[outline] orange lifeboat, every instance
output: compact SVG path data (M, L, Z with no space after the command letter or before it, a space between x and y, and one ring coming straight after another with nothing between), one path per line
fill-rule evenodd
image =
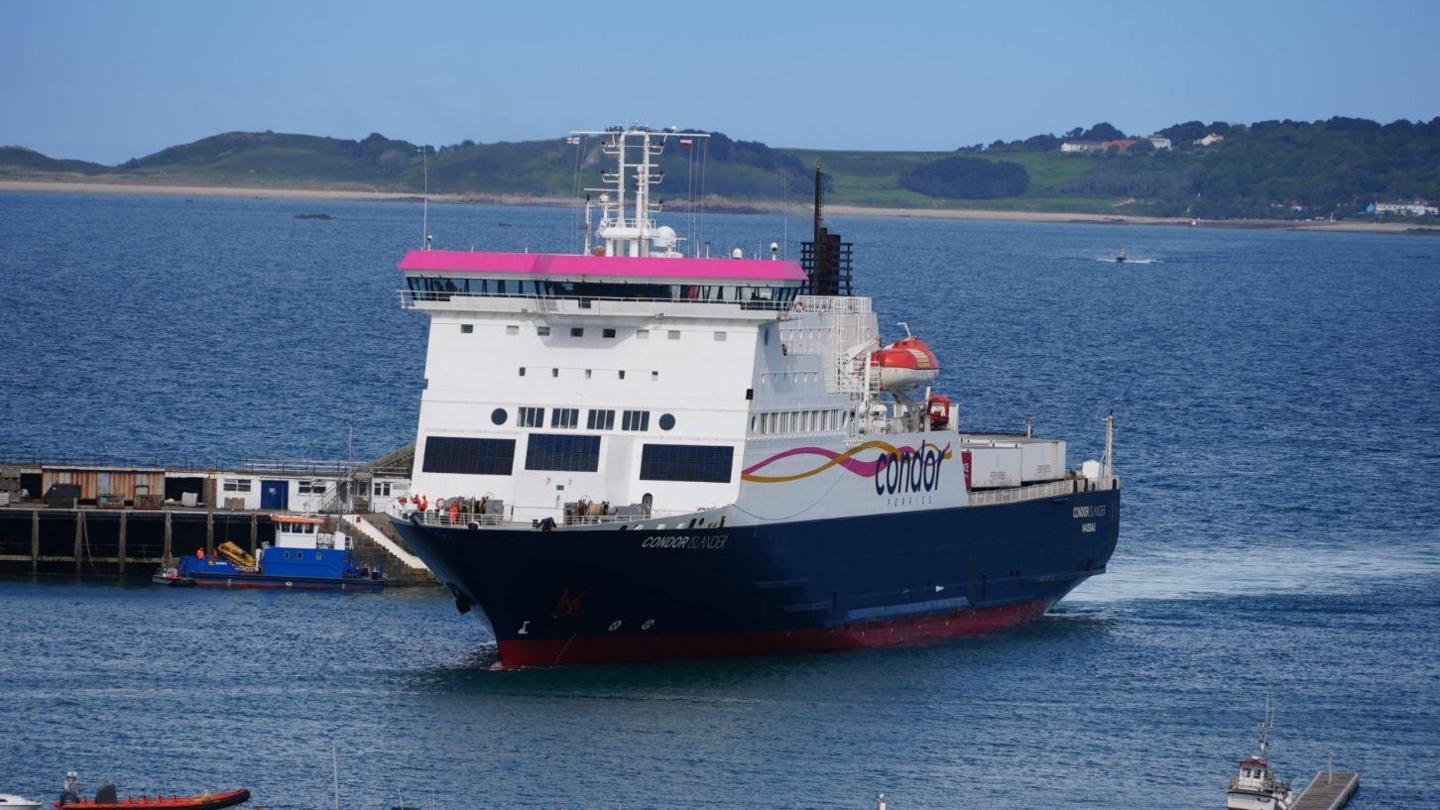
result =
M903 391L932 381L938 376L939 366L937 357L924 341L912 336L907 337L875 351L870 356L870 365L878 370L880 386L889 391Z

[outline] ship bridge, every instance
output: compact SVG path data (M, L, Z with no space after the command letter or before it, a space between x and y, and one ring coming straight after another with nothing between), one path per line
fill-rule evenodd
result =
M789 311L807 276L799 264L792 261L731 258L674 258L427 250L412 250L397 266L404 272L406 287L400 291L402 307L440 312L557 315L579 318L668 317L756 321L775 320L777 313Z

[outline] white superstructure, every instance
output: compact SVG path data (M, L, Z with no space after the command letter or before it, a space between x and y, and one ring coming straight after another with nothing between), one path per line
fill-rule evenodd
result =
M587 206L586 251L581 256L416 250L404 257L402 305L428 313L431 323L411 491L436 521L494 525L553 520L558 527L624 522L656 528L796 520L971 504L966 467L1003 468L997 479L973 482L996 502L1096 488L1101 482L1065 472L1064 443L1019 436L965 436L957 432L947 399L931 397L928 388L882 389L878 351L885 347L868 297L803 295L807 275L796 262L775 259L710 259L684 255L674 230L655 224L649 190L658 181L653 163L666 144L704 134L617 128L596 134L619 169L603 174L610 188ZM601 213L591 241L592 208Z

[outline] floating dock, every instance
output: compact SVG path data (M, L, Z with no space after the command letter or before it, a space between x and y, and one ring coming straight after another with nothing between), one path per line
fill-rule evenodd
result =
M1348 803L1358 788L1359 772L1340 772L1322 771L1317 773L1291 806L1291 810L1338 810Z

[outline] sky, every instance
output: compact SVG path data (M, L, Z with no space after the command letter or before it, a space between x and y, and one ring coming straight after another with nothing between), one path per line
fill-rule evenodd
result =
M776 146L858 149L948 149L1107 122L1135 135L1187 120L1321 119L1341 115L1388 121L1440 116L1440 1L1388 0L1382 3L1200 0L1188 2L820 2L503 2L276 2L0 0L0 145L24 145L52 156L115 163L225 131L262 129L360 139L372 132L420 143L541 139L623 123L704 128Z

